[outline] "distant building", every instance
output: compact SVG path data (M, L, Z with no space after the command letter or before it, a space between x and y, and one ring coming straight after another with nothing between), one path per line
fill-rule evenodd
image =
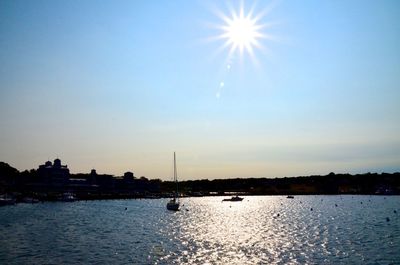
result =
M61 188L69 184L69 179L70 173L68 168L67 165L63 165L61 164L61 160L57 158L58 159L55 159L53 164L49 161L45 162L45 164L39 166L38 170L37 171L39 176L42 180L43 182L52 187L57 188Z
M134 179L134 175L133 173L128 171L129 172L125 172L124 174L124 178L123 176L124 181L129 182L133 181Z
M125 172L123 177L121 178L115 178L115 187L117 192L125 194L129 194L134 192L135 185L134 174L131 172Z

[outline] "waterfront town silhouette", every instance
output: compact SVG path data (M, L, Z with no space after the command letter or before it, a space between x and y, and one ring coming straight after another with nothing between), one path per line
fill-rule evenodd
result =
M43 201L64 200L66 193L69 201L73 196L73 200L114 199L143 198L167 198L173 196L175 185L172 181L163 181L159 179L149 179L143 176L137 178L132 171L125 172L122 177L109 174L99 174L94 168L88 173L71 174L67 165L63 165L60 159L56 158L53 162L49 161L39 165L37 169L26 170L21 172L4 162L0 162L0 194L11 195L18 201L28 197ZM239 194L254 195L282 195L339 194L362 194L391 195L400 193L400 173L388 173L342 174L336 174L332 172L327 175L302 176L279 178L245 178L184 180L179 182L180 196L213 196Z

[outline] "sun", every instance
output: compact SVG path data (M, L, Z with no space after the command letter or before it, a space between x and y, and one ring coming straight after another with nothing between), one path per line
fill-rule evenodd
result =
M222 18L225 23L221 28L223 32L220 36L223 39L225 39L224 47L230 47L230 54L234 53L238 50L241 55L245 52L247 52L251 55L253 55L254 48L260 48L260 39L265 37L260 30L264 27L258 23L261 16L253 16L252 10L245 15L243 6L241 6L238 12L232 11L231 17L223 15Z

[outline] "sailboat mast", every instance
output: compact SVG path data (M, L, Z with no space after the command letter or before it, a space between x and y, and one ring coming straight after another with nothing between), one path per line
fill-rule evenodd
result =
M178 196L178 187L177 176L176 161L176 155L174 151L174 180L176 184L176 196Z

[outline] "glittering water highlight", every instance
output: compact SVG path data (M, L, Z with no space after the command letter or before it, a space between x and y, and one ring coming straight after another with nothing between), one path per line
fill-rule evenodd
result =
M293 200L282 196L247 197L241 202L222 202L222 197L185 198L181 201L183 205L180 212L170 212L165 209L166 200L127 200L60 203L22 204L0 208L0 264L73 264L77 263L128 264L400 264L400 196L296 196Z

